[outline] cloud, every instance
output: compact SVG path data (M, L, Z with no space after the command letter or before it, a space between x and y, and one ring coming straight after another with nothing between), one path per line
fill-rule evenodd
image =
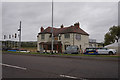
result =
M118 7L117 2L54 2L54 27L58 27L62 24L65 26L69 26L74 24L76 22L80 22L80 27L90 34L90 38L96 39L98 42L102 42L104 40L104 36L111 26L119 24L118 23ZM28 41L37 40L37 35L40 30L41 25L42 26L45 28L49 26L51 26L51 12L51 2L4 2L3 5L3 20L2 18L3 24L3 34L11 34L15 32L17 32L17 30L19 26L19 22L21 19L22 23L22 40L24 41Z

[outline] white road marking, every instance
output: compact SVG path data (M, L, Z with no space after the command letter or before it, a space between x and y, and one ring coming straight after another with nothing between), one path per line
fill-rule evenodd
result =
M59 75L62 77L70 78L77 79L77 77L70 76L66 75Z
M20 66L15 66L7 64L0 63L0 65L1 65L14 68L25 70L27 70L27 68L19 67Z

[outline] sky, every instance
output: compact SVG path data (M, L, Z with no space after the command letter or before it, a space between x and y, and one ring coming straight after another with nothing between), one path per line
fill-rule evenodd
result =
M116 2L54 2L53 15L54 15L53 20L54 18L54 27L59 28L61 25L62 24L66 27L71 26L69 25L74 25L74 23L78 22L80 23L80 27L90 35L89 38L92 39L96 39L98 43L99 42L103 42L104 40L104 36L109 30L109 28L115 25L118 25L118 3ZM51 20L52 17L51 2L3 2L2 5L2 36L11 34L18 33L19 23L21 20L22 22L22 41L37 41L37 36L40 31L41 26L45 28L52 25ZM18 38L16 39L11 39L14 40L18 40Z

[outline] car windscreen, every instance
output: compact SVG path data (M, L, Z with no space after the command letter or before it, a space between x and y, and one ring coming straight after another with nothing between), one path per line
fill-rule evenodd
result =
M91 51L96 50L96 48L87 48L86 51Z

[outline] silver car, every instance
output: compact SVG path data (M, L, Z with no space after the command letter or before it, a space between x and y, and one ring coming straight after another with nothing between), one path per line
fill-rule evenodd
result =
M77 46L68 46L65 51L64 54L79 54L80 52L79 47Z
M116 54L116 50L114 49L102 48L98 48L97 50L98 54L108 54L113 55L111 54Z

